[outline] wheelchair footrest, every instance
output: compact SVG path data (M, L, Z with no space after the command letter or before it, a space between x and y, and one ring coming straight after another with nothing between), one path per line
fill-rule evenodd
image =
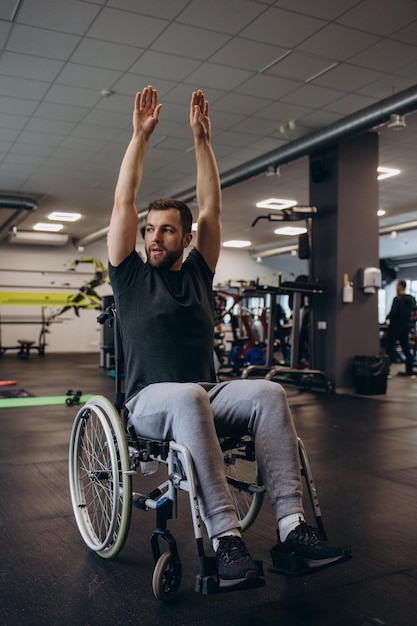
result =
M204 559L200 559L200 573L196 577L195 591L202 594L207 595L215 594L247 589L257 588L265 586L264 574L263 569L263 565L261 561L255 561L258 566L260 576L256 578L250 578L230 586L225 587L221 586L217 573L216 557L204 557Z
M268 571L275 574L288 576L291 577L300 577L313 574L333 566L348 561L352 556L350 550L345 550L340 559L321 565L312 567L307 565L304 560L293 553L286 553L274 554L274 561L273 566L268 568Z

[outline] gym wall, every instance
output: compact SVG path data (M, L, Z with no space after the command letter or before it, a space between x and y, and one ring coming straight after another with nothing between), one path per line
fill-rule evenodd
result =
M107 265L107 254L106 241L102 240L86 247L82 253L71 245L58 247L11 245L6 243L0 243L0 292L8 291L30 293L77 293L78 289L94 278L95 269L92 263L80 263L74 265L75 260L94 258ZM213 284L227 284L229 280L259 281L264 284L277 285L280 272L283 280L289 280L305 271L305 262L289 255L266 258L260 264L254 260L248 251L222 249L220 258ZM100 326L96 321L98 311L94 309L78 308L78 317L72 307L56 318L57 322L49 324L45 353L88 352L100 352ZM38 342L41 325L25 323L42 320L42 307L23 305L0 305L0 332L2 346L15 346L20 339ZM106 283L95 288L96 293L101 297L112 294L110 284ZM63 309L59 306L48 306L43 309L46 319ZM144 256L143 244L140 242L137 249Z

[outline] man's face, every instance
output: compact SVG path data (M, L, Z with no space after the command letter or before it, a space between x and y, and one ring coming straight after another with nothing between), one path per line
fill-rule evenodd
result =
M180 218L180 213L176 208L164 210L152 210L148 213L145 231L145 247L148 263L153 267L160 269L180 269L182 264L183 251L189 244L191 240L191 234L184 235Z

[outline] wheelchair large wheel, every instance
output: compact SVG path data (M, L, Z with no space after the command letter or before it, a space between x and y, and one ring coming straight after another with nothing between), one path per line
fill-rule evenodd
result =
M71 499L75 518L81 535L86 544L102 558L114 558L124 545L129 530L132 503L131 498L132 490L130 469L130 460L125 433L120 416L112 404L104 396L95 396L81 408L76 415L72 429L69 454L69 475Z
M259 476L254 449L254 443L250 437L233 438L227 439L222 443L227 481L230 487L235 506L240 523L242 532L246 531L254 522L261 508L265 492L265 489Z

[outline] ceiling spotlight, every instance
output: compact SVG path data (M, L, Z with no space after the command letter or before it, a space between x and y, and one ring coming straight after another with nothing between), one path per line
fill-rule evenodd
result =
M81 214L77 213L65 212L54 211L48 215L48 219L51 220L74 222L81 218Z
M37 231L50 232L57 232L63 229L63 225L61 224L41 223L38 223L33 226L33 230Z
M399 114L391 114L390 117L390 121L387 125L387 129L388 128L392 130L401 130L405 128L406 128L405 116L397 115Z
M277 234L281 235L294 236L302 234L308 231L305 227L297 227L287 226L285 227L281 227L274 230L274 233Z
M104 97L108 97L112 95L113 95L114 92L112 90L108 89L104 89L101 91L101 95Z
M278 210L282 210L286 208L292 207L296 205L298 201L287 199L268 198L269 199L256 203L256 208L262 208Z
M240 248L246 247L251 245L251 241L241 240L230 240L223 243L223 247Z
M389 178L400 174L401 172L400 170L392 168L389 168L380 166L376 169L378 173L377 180L382 180L386 178Z

